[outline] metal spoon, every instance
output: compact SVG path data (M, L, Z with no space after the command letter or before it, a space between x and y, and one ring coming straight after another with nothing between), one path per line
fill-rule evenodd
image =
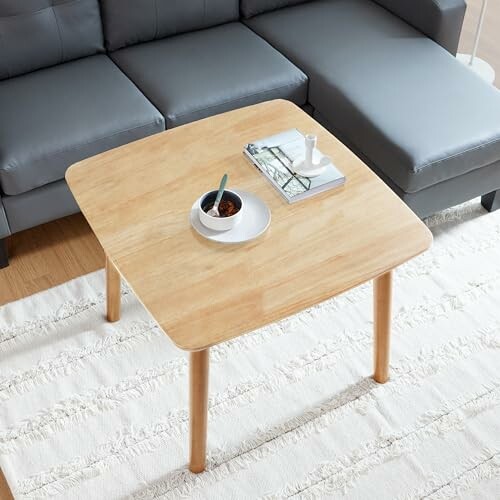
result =
M213 207L206 213L210 216L215 217L219 217L220 215L218 208L219 205L223 195L228 178L228 174L224 174L224 175L221 180L219 187L219 189Z

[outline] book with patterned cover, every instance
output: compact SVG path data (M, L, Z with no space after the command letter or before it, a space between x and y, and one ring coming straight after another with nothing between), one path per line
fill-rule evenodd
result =
M296 128L247 144L244 149L244 154L270 181L277 190L290 204L310 197L314 195L343 185L347 179L331 162L327 165L325 170L320 176L312 178L304 177L295 173L293 167L294 161L303 159L305 155L305 138ZM318 157L324 156L317 152Z

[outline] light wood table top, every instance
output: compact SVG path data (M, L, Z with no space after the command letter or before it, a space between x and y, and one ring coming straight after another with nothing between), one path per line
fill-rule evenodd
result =
M197 351L241 335L309 307L383 274L426 250L432 242L432 234L404 203L355 155L307 114L289 102L276 100L216 116L164 132L93 157L74 165L67 171L66 178L72 192L107 255L147 309L176 345L182 349ZM292 205L287 204L264 177L243 157L244 144L295 127L304 133L317 133L319 146L347 176L347 185ZM253 242L234 246L225 246L205 240L190 227L189 216L192 204L202 193L216 188L224 171L229 174L229 188L237 188L258 194L272 210L272 223L267 233Z

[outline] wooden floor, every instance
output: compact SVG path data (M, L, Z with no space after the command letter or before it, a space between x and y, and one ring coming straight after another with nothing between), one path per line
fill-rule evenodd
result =
M0 290L0 305L51 287L103 267L104 257L100 246L82 215L78 214L13 235L9 242L10 266L0 272L1 285Z
M0 272L0 305L52 287L79 276L96 270L104 266L104 257L99 244L81 215L75 215L13 236L10 241L11 259L10 267ZM478 54L494 67L498 76L496 85L500 87L500 2L490 2ZM472 49L474 32L482 0L468 0L468 9L459 51L469 53ZM0 500L8 500L12 497L0 471Z

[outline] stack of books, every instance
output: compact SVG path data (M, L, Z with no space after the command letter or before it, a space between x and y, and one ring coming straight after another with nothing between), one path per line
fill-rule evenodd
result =
M305 157L305 138L296 128L281 133L246 145L243 152L255 167L267 177L280 194L290 203L296 202L310 197L314 195L343 185L346 180L345 176L330 162L319 176L310 178L299 175L294 172L294 162L299 161Z

